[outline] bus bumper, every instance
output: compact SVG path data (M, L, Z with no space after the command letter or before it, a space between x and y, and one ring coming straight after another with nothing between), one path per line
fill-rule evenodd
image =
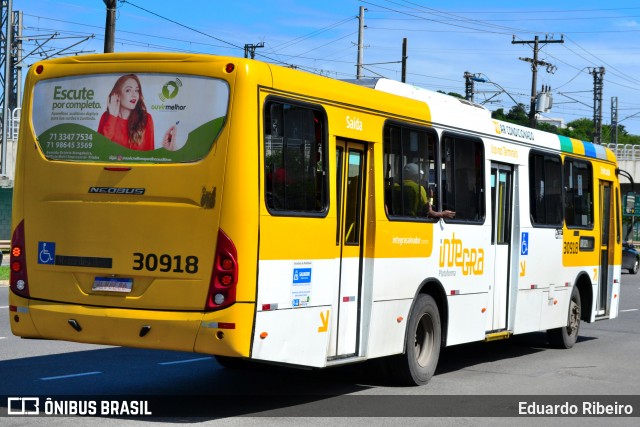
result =
M197 312L180 312L87 306L26 299L9 292L10 318L11 328L14 335L27 338L39 338L108 345L155 349L196 352L219 355L248 357L249 355L254 308L253 304L236 304L222 311L209 313Z

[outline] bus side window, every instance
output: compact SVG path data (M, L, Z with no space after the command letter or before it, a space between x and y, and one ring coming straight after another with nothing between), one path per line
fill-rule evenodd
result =
M529 181L530 203L530 216L533 225L550 226L558 227L562 226L562 168L560 156L555 154L531 152L529 156Z
M428 188L430 184L434 185L436 177L435 159L436 135L431 130L414 126L396 123L387 123L384 128L383 150L385 211L389 217L396 220L411 219L430 220L427 216Z
M480 223L484 221L485 211L484 166L484 150L482 141L476 139L444 134L442 141L442 149L443 209L451 210L456 212L455 220Z
M280 214L288 214L321 213L326 211L327 203L326 140L324 128L326 122L324 112L319 109L274 101L265 103L264 135L265 203L270 212Z
M564 167L564 173L565 197L564 206L565 220L567 227L588 228L593 228L594 221L593 202L593 175L590 163L576 159L569 158L565 158Z

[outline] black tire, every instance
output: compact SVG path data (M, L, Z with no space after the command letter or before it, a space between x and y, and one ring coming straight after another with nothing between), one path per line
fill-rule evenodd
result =
M409 318L405 340L405 353L391 358L388 361L393 381L404 385L425 385L432 378L438 363L441 345L441 321L437 305L431 296L421 293L417 298L411 311Z
M634 262L633 267L628 270L630 274L637 274L640 268L640 258L636 257L634 260Z
M573 347L577 340L580 326L581 308L581 303L580 294L577 287L575 285L572 291L567 320L567 325L563 327L547 330L547 337L549 342L552 347L562 349L569 349Z

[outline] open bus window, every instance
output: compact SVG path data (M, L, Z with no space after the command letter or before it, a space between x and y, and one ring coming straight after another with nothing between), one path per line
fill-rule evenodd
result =
M268 209L272 212L317 213L325 212L327 203L327 178L326 169L325 116L323 111L303 106L279 102L268 102L265 106L264 134L265 200Z
M436 182L435 135L427 130L411 126L404 126L396 124L387 124L384 129L384 152L383 159L385 167L385 206L388 215L395 219L407 218L418 219L427 219L428 213L427 203L431 203L435 210L438 200L428 200L428 187L434 188ZM438 191L433 191L434 199Z
M593 202L593 176L591 166L588 162L582 161L575 159L566 158L564 164L564 179L565 191L564 206L565 222L567 227L584 228L592 228L594 223Z
M560 155L538 153L532 152L529 157L530 212L531 220L534 225L551 226L558 227L562 225L562 169Z
M444 134L442 142L442 155L443 209L451 210L456 212L455 220L480 223L484 221L485 211L484 166L484 147L480 140Z

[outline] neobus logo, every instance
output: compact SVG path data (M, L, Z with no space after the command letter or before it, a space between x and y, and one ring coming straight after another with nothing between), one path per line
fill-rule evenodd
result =
M439 266L442 268L449 267L447 268L455 267L462 268L462 275L482 275L484 268L484 248L464 248L461 240L455 238L455 233L452 233L451 239L443 239L440 248Z
M145 188L129 188L107 187L90 187L89 193L110 194L116 194L139 195L143 195L145 192Z

